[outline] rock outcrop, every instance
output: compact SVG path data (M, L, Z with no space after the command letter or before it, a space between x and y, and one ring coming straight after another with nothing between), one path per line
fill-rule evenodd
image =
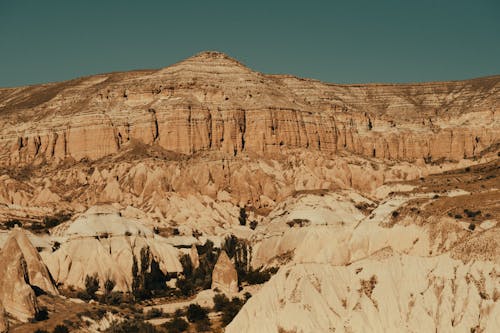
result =
M97 75L64 82L28 87L0 89L0 123L5 124L0 130L0 163L4 165L40 160L81 159L96 159L118 152L129 142L135 140L148 144L154 144L170 151L189 155L202 151L221 151L231 155L244 154L267 156L299 148L336 154L345 152L391 160L424 161L455 160L477 156L497 143L500 137L498 105L500 93L500 78L496 76L466 81L411 84L334 85L287 76L266 75L250 70L237 61L217 52L205 52L161 70ZM36 125L30 121L37 118Z
M462 263L445 256L426 258L407 256L390 256L385 259L365 259L348 266L337 266L321 264L302 264L282 268L258 293L251 298L227 328L225 332L260 332L264 333L297 332L466 332L477 330L484 332L496 332L499 328L500 302L497 298L500 284L499 267L487 262Z
M0 333L4 333L8 332L9 326L9 325L8 321L6 317L5 310L0 300Z
M199 257L197 249L195 244L194 243L191 247L189 254L189 255L193 268L194 269L198 268L200 263L199 262Z
M225 251L222 250L217 261L213 270L212 277L212 289L217 289L222 292L229 295L233 295L238 293L238 277L237 272L232 262Z
M49 293L57 294L57 290L53 284L47 270L40 257L22 230L17 229L12 231L8 239L4 245L0 253L0 261L2 264L0 267L0 301L7 314L20 321L25 322L34 319L39 310L37 302L35 290L36 288Z
M131 290L133 277L132 272L134 256L140 265L141 255L141 250L148 249L151 257L147 260L155 259L163 273L173 273L182 271L182 267L178 258L179 252L164 238L154 234L151 230L142 225L139 220L123 217L111 207L94 207L74 220L61 225L54 231L54 235L61 243L60 247L54 252L42 252L43 257L55 281L65 287L85 288L85 277L95 275L99 278L101 290L106 280L112 280L115 284L114 290L126 292Z

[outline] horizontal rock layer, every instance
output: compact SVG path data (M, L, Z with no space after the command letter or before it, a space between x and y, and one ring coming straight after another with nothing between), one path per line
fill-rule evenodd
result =
M271 155L294 148L326 151L335 154L345 151L365 156L396 160L456 160L477 156L500 141L500 118L497 111L500 97L500 80L498 76L465 81L394 85L382 84L354 85L336 85L286 76L265 75L251 70L221 53L205 52L174 65L157 71L143 71L97 75L60 83L0 90L0 163L6 165L38 159L58 160L70 157L77 159L97 159L117 152L130 141L136 140L182 154L193 154L200 151L215 150L235 155L242 152L262 156Z

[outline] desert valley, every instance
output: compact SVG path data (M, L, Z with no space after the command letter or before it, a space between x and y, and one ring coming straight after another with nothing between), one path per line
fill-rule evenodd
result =
M248 332L271 333L330 332L500 332L500 75L469 80L407 84L333 84L286 75L263 74L220 52L202 52L166 68L94 75L63 82L0 89L0 332Z

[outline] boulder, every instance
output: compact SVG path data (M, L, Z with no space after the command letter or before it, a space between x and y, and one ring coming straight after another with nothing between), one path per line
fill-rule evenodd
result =
M212 289L218 288L222 292L226 294L230 295L238 293L238 277L237 272L232 262L224 250L222 250L213 271L212 276Z

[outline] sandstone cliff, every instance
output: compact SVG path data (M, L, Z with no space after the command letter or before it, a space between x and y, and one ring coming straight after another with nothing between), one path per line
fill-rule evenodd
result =
M498 76L465 81L393 85L389 84L337 85L279 75L266 75L250 70L237 61L217 52L205 52L161 70L105 74L81 78L65 82L0 90L0 163L5 165L44 159L51 161L70 157L76 159L97 159L117 152L131 140L157 145L167 150L188 155L207 150L221 151L233 155L243 153L264 156L297 148L304 148L336 154L345 151L365 156L394 160L410 160L422 159L426 161L455 160L477 156L497 143L500 137L498 108L500 96L500 80Z

